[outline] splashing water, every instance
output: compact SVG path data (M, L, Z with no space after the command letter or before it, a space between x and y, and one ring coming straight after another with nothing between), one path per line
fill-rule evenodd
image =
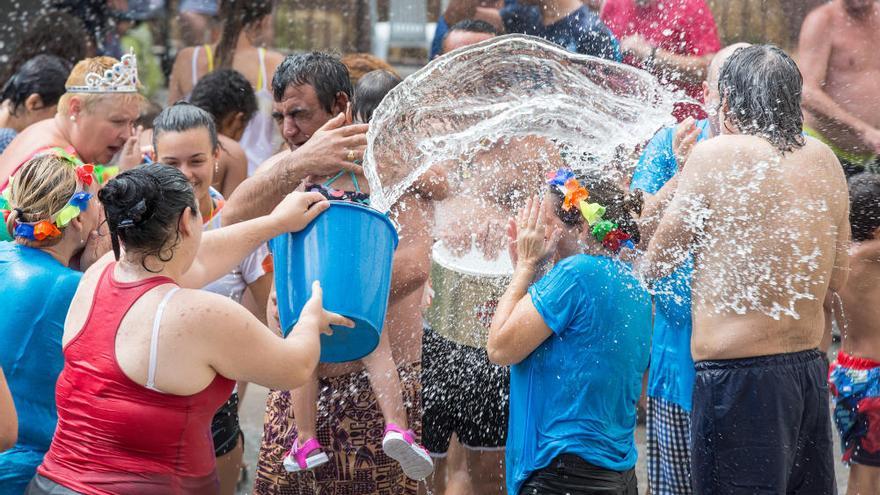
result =
M493 200L517 200L533 192L525 190L544 182L542 171L560 164L560 151L576 159L572 167L598 166L608 167L621 150L630 152L649 138L661 125L671 122L670 112L677 97L658 83L652 75L635 68L596 58L571 53L541 39L522 35L506 35L458 50L434 60L391 91L374 113L369 133L364 166L371 188L371 204L381 211L387 211L414 182L433 165L443 164L449 172L452 197L467 195ZM512 181L510 175L516 171L529 171Z

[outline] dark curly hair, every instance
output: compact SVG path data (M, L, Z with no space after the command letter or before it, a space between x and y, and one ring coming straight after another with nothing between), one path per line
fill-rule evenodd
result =
M220 69L208 74L198 81L190 96L190 102L211 114L218 126L230 115L240 112L244 114L244 119L247 123L257 110L257 102L254 90L249 81L238 71L231 69Z
M141 256L140 262L146 271L155 272L146 266L146 258L154 256L163 262L170 261L179 242L178 220L188 206L193 215L197 215L197 207L193 190L185 175L176 168L162 164L148 164L123 172L107 183L97 194L104 207L114 252L118 261L120 254L120 242L125 248L127 256Z
M317 95L318 100L326 112L331 112L338 92L342 92L351 99L352 93L352 86L348 69L336 56L323 52L312 52L300 54L289 55L278 65L272 80L272 88L274 99L280 102L288 86L309 85L313 87Z
M850 221L853 241L862 242L874 239L874 233L880 225L880 176L869 172L865 172L853 176L848 180L850 201Z

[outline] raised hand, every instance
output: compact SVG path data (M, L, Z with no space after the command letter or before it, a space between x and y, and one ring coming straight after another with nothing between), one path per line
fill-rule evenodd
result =
M518 214L516 222L517 238L516 236L517 267L524 266L536 267L548 259L555 252L562 233L559 228L555 228L549 237L547 234L547 228L544 223L541 213L542 204L539 196L533 196Z
M307 169L308 175L321 176L333 175L341 170L351 171L357 173L361 173L362 167L358 164L363 158L367 142L366 133L369 127L365 124L357 124L345 125L350 119L350 114L341 113L326 123L313 134L309 140L292 153L298 157L297 161L302 162Z
M693 117L688 117L676 127L673 138L673 152L680 171L683 168L692 150L696 143L701 131L696 125Z
M321 213L327 209L330 205L326 198L317 192L294 192L287 195L275 208L270 215L278 224L280 230L288 232L298 232L304 228Z

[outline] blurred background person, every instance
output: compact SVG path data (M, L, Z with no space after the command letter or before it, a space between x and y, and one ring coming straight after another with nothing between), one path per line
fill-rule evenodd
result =
M24 64L6 83L0 91L0 155L17 134L33 123L50 118L55 115L59 99L65 92L65 84L72 66L61 58L51 55L38 55Z
M605 0L601 10L601 18L619 40L625 56L624 61L653 73L664 83L670 83L690 97L701 102L702 92L701 83L705 78L708 64L721 45L713 15L705 0ZM674 114L679 121L690 115L700 120L707 115L699 105L687 104L677 104Z
M798 62L804 78L803 102L806 132L827 144L835 153L848 177L867 169L878 172L877 156L880 152L880 83L880 59L875 52L880 43L880 4L875 0L835 0L819 7L810 13L804 21L800 36Z
M244 74L254 89L258 103L258 110L248 123L240 142L248 158L248 174L252 174L258 166L276 151L280 145L280 137L271 116L273 98L269 88L272 76L284 55L263 47L271 44L274 31L272 26L274 1L270 0L225 0L221 6L221 17L223 21L222 33L217 44L185 48L178 53L169 81L168 104L174 103L182 98L189 98L191 92L201 77L217 69L232 68Z

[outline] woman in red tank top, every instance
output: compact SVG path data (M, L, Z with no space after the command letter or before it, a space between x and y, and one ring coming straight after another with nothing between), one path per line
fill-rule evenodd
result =
M28 489L28 494L68 493L103 494L210 494L218 491L210 424L213 414L228 398L236 380L250 381L274 388L289 389L301 386L315 369L319 354L319 333L329 331L329 324L351 325L350 321L321 309L321 288L315 285L314 296L301 314L299 328L284 339L271 332L243 307L220 295L180 287L201 287L223 275L261 243L284 232L300 230L329 205L318 193L295 193L287 197L270 215L202 235L202 222L191 187L182 173L165 165L149 165L121 173L98 193L105 210L117 261L107 255L86 271L71 305L63 335L65 365L55 388L59 422L50 449Z

